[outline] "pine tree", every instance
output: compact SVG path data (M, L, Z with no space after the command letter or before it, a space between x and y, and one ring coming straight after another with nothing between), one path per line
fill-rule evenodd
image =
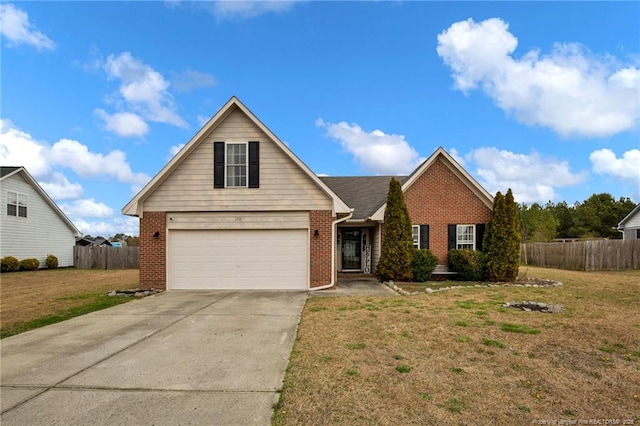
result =
M493 211L486 230L483 243L485 262L485 278L489 281L513 282L517 278L520 259L520 238L518 214L518 208L510 188L505 197L499 192L495 196Z
M410 281L412 278L413 244L411 222L405 202L400 183L394 178L390 180L384 219L384 234L381 255L376 271L378 277L382 280Z

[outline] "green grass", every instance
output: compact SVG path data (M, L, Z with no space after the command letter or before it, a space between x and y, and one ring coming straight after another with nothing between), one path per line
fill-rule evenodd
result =
M540 334L540 330L530 326L522 324L503 323L500 327L501 330L507 332L526 334Z
M21 333L44 326L53 324L92 312L97 311L121 304L133 300L133 298L120 296L110 297L103 293L98 294L85 294L67 297L61 299L78 301L83 300L87 301L81 305L61 310L53 314L44 316L27 322L15 324L10 327L0 329L0 339Z
M401 365L396 367L396 371L400 372L401 373L407 373L411 371L412 370L411 366L405 365Z
M506 348L506 345L500 341L483 338L482 341L483 344L487 346L497 347L500 348Z
M357 343L349 343L345 344L345 347L348 349L363 349L366 347L365 343L359 342Z

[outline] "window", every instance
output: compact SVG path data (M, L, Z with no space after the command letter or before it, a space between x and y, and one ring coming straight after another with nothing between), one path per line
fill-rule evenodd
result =
M247 143L228 143L226 146L226 187L247 187Z
M24 217L25 219L27 216L27 195L11 191L7 191L7 215L12 216Z
M420 226L418 225L412 225L412 231L413 245L416 249L420 248Z
M466 249L475 250L475 225L457 225L457 230L456 249Z

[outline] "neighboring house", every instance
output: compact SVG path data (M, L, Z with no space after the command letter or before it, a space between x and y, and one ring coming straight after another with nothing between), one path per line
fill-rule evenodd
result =
M79 246L115 246L115 244L102 237L91 238L89 237L83 237L76 240L76 245ZM117 246L120 247L120 245Z
M640 239L640 203L632 209L632 210L626 217L622 219L618 225L618 229L623 235L623 239L627 240L632 239Z
M288 289L305 290L333 287L338 272L373 272L379 258L384 231L384 212L390 177L318 177L244 105L233 96L122 210L122 214L140 217L140 278L142 287L174 289ZM447 251L452 248L479 249L485 225L491 214L493 199L444 149L439 148L409 176L399 177L412 221L416 247L432 249L442 264L446 263Z
M27 171L24 167L0 167L0 201L3 206L0 223L0 257L13 256L19 259L36 258L40 261L41 268L45 266L45 260L48 253L57 256L59 267L73 266L73 248L75 244L75 238L81 236L80 232Z

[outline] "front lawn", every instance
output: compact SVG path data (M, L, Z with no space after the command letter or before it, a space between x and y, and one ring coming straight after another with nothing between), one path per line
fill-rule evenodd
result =
M132 299L125 297L107 297L107 291L117 289L136 288L139 284L139 270L92 270L68 268L59 269L23 272L3 273L0 277L0 311L1 325L0 334L2 338L32 329L119 304Z
M316 424L531 424L534 420L569 421L615 419L640 423L640 271L590 273L528 267L527 276L560 280L564 286L539 288L514 287L468 288L403 297L310 298L306 304L285 378L281 397L274 414L273 423L279 425ZM558 314L518 311L501 306L507 301L533 301L563 305L567 310Z

